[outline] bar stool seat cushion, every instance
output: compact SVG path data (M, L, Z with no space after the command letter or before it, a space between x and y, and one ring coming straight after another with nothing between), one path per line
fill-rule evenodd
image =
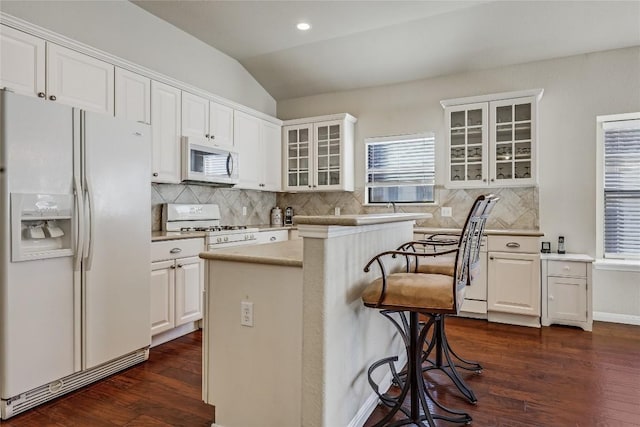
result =
M455 268L453 262L449 264L419 264L417 271L418 273L433 274L438 274L445 275L453 277Z
M434 310L450 310L454 305L452 288L453 284L452 276L440 274L408 273L394 273L388 275L386 279L387 283L385 295L380 308L387 308L423 311ZM364 291L362 295L363 303L367 306L376 307L382 291L383 278L377 278Z

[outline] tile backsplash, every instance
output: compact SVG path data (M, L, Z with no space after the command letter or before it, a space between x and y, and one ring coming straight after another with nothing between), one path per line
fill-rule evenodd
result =
M500 199L487 223L487 228L494 229L516 229L535 230L539 229L539 210L538 191L537 187L517 187L519 188L481 189L469 189L451 190L437 187L436 192L438 204L433 206L409 206L397 205L397 211L409 213L422 212L431 213L434 217L418 222L418 226L452 228L462 228L468 212L473 202L478 195L491 192L497 195ZM364 190L360 189L353 192L299 193L290 194L278 193L277 202L280 207L292 206L296 215L333 215L335 207L340 207L340 214L356 214L390 212L392 207L380 206L364 206ZM440 210L442 206L452 207L452 217L440 217Z
M276 205L282 208L289 206L293 207L295 215L333 215L336 207L340 208L341 214L356 214L390 212L392 208L384 206L364 206L364 190L360 189L352 192L277 193L214 187L205 185L187 184L152 184L152 194L151 207L152 231L161 230L161 204L166 203L214 203L220 205L221 223L228 225L253 225L270 224L270 210ZM539 204L537 187L496 188L490 191L499 196L500 200L488 221L487 228L494 229L514 229L535 230L539 229ZM437 188L436 192L438 204L431 206L397 206L397 212L430 212L434 217L418 222L418 226L452 228L462 228L472 202L478 195L488 193L487 189L466 189L454 190ZM452 207L452 217L440 217L440 210L442 206ZM242 207L247 207L247 216L242 215Z
M221 223L225 225L253 225L268 224L270 220L270 209L276 205L276 193L214 187L205 185L187 184L152 184L151 193L151 209L152 231L161 230L161 207L163 203L214 203L219 205L221 213ZM241 215L243 206L247 208L246 216Z

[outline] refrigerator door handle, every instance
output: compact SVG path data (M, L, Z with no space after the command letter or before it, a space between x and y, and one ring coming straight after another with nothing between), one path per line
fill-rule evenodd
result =
M90 270L92 265L93 253L94 227L92 218L93 214L93 204L92 187L89 178L85 176L85 189L86 189L85 193L87 198L87 202L85 210L86 225L88 234L85 254L85 257L87 262L85 270Z
M84 217L84 202L79 180L76 176L73 180L73 186L76 224L75 225L77 232L74 265L74 271L79 271L81 267L81 262L83 257L84 249L85 226Z

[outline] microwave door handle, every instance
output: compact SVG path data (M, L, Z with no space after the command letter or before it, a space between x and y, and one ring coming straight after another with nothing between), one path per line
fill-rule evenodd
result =
M227 159L226 167L227 169L227 173L228 177L232 177L234 169L234 161L232 156L229 152Z

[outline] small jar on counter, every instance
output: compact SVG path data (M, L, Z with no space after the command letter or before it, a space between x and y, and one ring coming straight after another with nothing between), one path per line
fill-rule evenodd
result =
M271 220L271 225L274 226L283 226L283 220L282 211L279 207L275 206L271 211L271 217L270 215Z

